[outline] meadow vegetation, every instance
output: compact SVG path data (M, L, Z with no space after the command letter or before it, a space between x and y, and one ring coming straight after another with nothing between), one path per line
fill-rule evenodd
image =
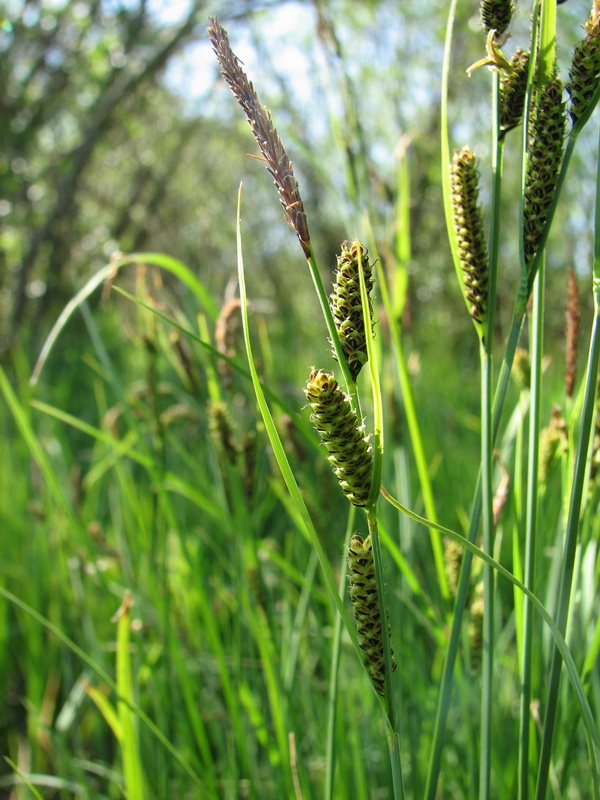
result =
M196 2L185 20L171 26L140 6L73 5L3 10L1 86L11 122L0 141L7 224L3 232L0 466L0 794L9 798L428 798L600 798L600 557L600 402L597 395L600 348L600 176L596 106L600 93L600 11L568 3L452 2L404 9L382 2L312 4L304 78L320 102L296 101L293 71L277 72L267 32L280 4L249 3L240 14ZM203 115L159 77L191 38L207 38L215 65ZM257 77L236 57L236 39L250 43L265 72ZM396 59L398 41L412 48L410 65Z

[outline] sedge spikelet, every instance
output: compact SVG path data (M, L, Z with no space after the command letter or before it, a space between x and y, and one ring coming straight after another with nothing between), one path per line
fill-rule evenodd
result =
M570 113L573 123L577 121L587 110L600 79L600 11L595 1L589 19L583 27L586 33L582 41L575 47L569 74L569 80L566 86L567 91L570 97Z
M216 322L215 331L215 340L218 351L230 359L234 358L236 354L236 344L241 328L241 316L240 314L241 302L238 298L234 298L224 303L222 307ZM218 365L219 372L226 386L230 386L232 378L232 369L230 364L223 360L219 360Z
M574 269L569 268L568 279L566 335L566 361L565 388L567 397L572 397L574 390L576 378L577 352L581 311L580 300Z
M515 352L511 369L511 376L521 391L529 388L531 377L531 365L529 352L523 348L517 348Z
M480 7L480 18L483 30L487 34L492 30L496 30L496 36L498 37L505 33L509 26L512 17L514 6L512 0L481 0Z
M445 537L443 541L444 547L445 570L448 584L453 596L455 596L457 591L458 583L463 557L463 547L454 540L449 538Z
M500 140L504 139L508 132L519 125L523 114L526 91L530 54L518 48L511 58L509 63L511 70L502 73L500 84Z
M557 455L561 449L566 450L567 442L566 422L558 406L554 406L551 413L550 424L540 431L538 478L539 484L547 484L549 477Z
M344 241L341 247L341 254L337 258L337 268L334 289L330 297L330 304L336 328L352 379L356 379L363 365L368 360L364 318L361 297L359 274L359 261L362 266L367 293L369 297L369 320L368 324L372 324L372 304L370 295L373 285L372 268L369 264L368 253L357 238L350 242Z
M307 220L298 184L293 172L292 163L273 124L270 114L260 103L256 92L231 48L227 31L220 24L216 18L209 18L208 35L220 65L223 76L246 115L268 169L274 180L284 212L285 219L296 233L306 258L311 256L310 238Z
M524 251L526 264L530 264L536 254L552 201L558 177L563 151L565 124L564 104L562 97L562 83L557 73L532 97L532 106L529 120L528 143L528 158L525 182L524 213Z
M475 586L474 595L470 608L470 613L468 631L471 671L473 675L478 672L481 662L483 638L484 592L483 581L480 580Z
M226 403L216 401L210 403L208 407L209 428L220 451L227 459L230 463L234 464L237 460L238 452L234 439L233 424L227 410Z
M312 411L311 418L329 454L328 459L339 482L346 496L355 506L367 506L371 486L372 466L371 446L347 397L339 386L333 375L313 369L304 390Z
M349 593L360 639L360 645L364 654L366 666L376 691L383 696L385 692L385 665L381 617L371 538L364 539L356 532L351 539L348 554L348 563ZM391 654L392 669L395 669L392 652Z
M488 262L481 210L478 204L478 177L475 156L468 147L463 147L461 151L454 154L451 173L453 220L464 283L463 293L471 316L476 322L484 324L487 304Z

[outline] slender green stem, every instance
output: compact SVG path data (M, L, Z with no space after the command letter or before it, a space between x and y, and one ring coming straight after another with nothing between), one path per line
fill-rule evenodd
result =
M594 312L579 436L577 447L566 529L556 620L558 629L564 634L568 617L575 557L578 538L579 522L586 471L586 463L591 431L595 413L595 400L600 352L600 152L598 158L596 194L595 240L593 282ZM562 660L560 652L554 647L551 668L536 791L536 800L544 800L546 795L557 706Z
M342 616L336 613L333 638L328 697L328 715L326 753L326 769L325 800L332 800L333 796L335 773L335 730L339 680L339 665L341 650ZM347 562L344 558L340 572L338 587L340 597L345 594L347 579ZM347 552L351 536L355 513L355 507L351 505L343 551Z
M542 381L543 329L544 307L544 265L542 261L534 287L531 344L531 391L529 427L527 488L524 585L535 592L534 584L537 532L539 444L540 417ZM523 636L521 680L519 754L518 789L519 800L527 800L529 793L529 755L531 716L530 712L532 673L533 605L526 595L523 600Z
M481 458L483 525L483 549L492 556L494 549L493 477L492 455L493 451L492 372L492 363L495 302L500 234L500 209L503 147L500 138L500 120L499 75L496 71L493 76L492 95L492 137L492 160L493 182L489 255L487 312L485 324L485 335L481 340L480 352L481 366ZM493 690L494 626L494 576L492 568L486 565L483 570L484 596L481 729L480 774L479 792L481 800L487 800L490 790L491 770Z
M489 353L493 351L496 296L500 242L500 218L502 179L503 142L500 138L500 77L498 72L494 70L492 89L492 187L491 206L491 219L489 239L488 296L484 343Z
M468 549L464 555L457 590L447 651L442 674L425 794L426 800L435 800L440 768L446 722L450 704L454 667L460 641L462 618L468 594L472 555ZM523 323L523 316L519 317L515 311L494 400L492 423L492 444L496 440L501 415L509 383L511 367ZM480 472L475 489L473 505L467 537L470 543L474 542L478 532L482 509L482 481Z
M385 272L378 259L378 289L384 308L392 342L392 347L412 449L427 518L435 522L438 520L432 485L413 393L399 324L393 308ZM430 540L436 568L436 574L442 598L447 601L450 597L450 593L445 568L443 549L440 539L430 529ZM373 255L377 256L374 238L371 234Z
M483 569L484 595L482 677L481 737L479 800L486 800L490 797L492 735L493 683L494 631L493 621L494 613L494 571L487 563ZM492 415L491 392L491 354L481 342L480 351L481 355L482 417L481 447L483 522L483 550L493 556L494 536L492 474Z

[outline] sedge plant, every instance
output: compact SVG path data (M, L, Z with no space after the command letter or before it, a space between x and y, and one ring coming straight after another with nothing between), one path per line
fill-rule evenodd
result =
M470 546L455 585L455 604L451 619L451 642L446 656L425 795L435 797L463 612L469 595L471 554L481 520L483 527L483 579L477 599L470 599L473 650L481 651L482 688L478 782L480 798L492 796L493 719L495 699L495 600L497 590L494 531L506 494L506 480L494 495L493 455L508 384L508 378L531 296L534 289L528 478L526 508L525 585L510 576L526 597L519 607L523 614L521 719L518 796L527 797L532 785L529 706L531 681L531 639L533 599L539 500L537 489L540 415L544 252L558 198L575 142L598 97L597 41L593 38L598 14L595 5L585 28L587 78L579 77L582 44L575 52L571 74L571 118L575 121L564 153L565 108L554 56L556 9L548 3L535 4L529 50L519 49L508 59L502 53L513 10L512 2L482 3L481 20L487 39L487 57L474 67L490 66L493 80L492 119L492 200L488 248L478 198L476 158L467 146L456 152L450 164L447 127L444 115L442 151L447 220L458 278L481 345L481 465L469 531ZM354 276L343 276L342 287L354 279L353 301L336 286L329 308L316 266L304 209L288 156L278 155L280 140L229 46L227 34L215 19L208 30L226 79L244 110L280 195L288 222L295 231L306 256L346 388L345 394L332 374L313 369L305 390L314 421L341 489L352 504L365 508L370 536L353 535L349 549L350 596L356 618L365 667L378 694L384 699L394 777L395 796L404 796L392 686L393 658L377 524L377 499L383 451L381 404L372 330L371 269L362 259L363 245L352 243L359 256ZM512 325L494 397L493 390L494 313L500 258L503 148L507 134L521 125L523 132L523 173L520 235L521 273ZM575 517L579 518L595 394L591 389L586 392L565 545L562 585L555 630L565 635L575 548ZM552 663L550 689L540 753L537 798L545 798L558 681L564 650L557 638ZM375 419L372 444L364 433L356 380L369 358ZM589 730L590 785L596 797L598 790L597 730ZM594 333L588 362L589 376L597 373ZM449 55L455 3L451 5L447 50ZM476 633L481 618L481 637Z
M11 743L2 788L21 782L34 796L51 771L70 773L57 787L83 796L322 797L536 797L600 797L598 572L600 440L598 397L600 221L595 211L590 326L579 310L586 296L579 273L554 268L551 229L576 146L598 100L600 18L596 2L562 79L556 65L556 5L534 2L529 39L512 43L512 2L481 2L480 59L470 68L471 81L490 79L490 158L453 139L448 84L469 68L451 58L455 14L462 4L454 0L449 9L442 91L442 186L448 234L461 300L454 311L479 351L479 406L472 506L456 514L462 527L439 524L457 511L427 449L427 428L442 396L424 399L411 370L410 337L403 316L411 290L410 144L399 155L393 243L386 240L370 193L367 131L358 111L362 96L344 65L342 45L325 7L319 7L319 34L334 63L331 91L344 100L333 132L343 151L354 230L346 230L331 261L331 287L321 276L305 203L288 152L217 19L210 19L209 35L223 74L250 125L317 295L326 333L291 397L278 389L283 373L268 322L247 290L240 210L237 225L238 292L217 302L191 268L158 253L118 255L69 302L48 338L27 389L22 367L20 397L0 370L0 388L24 444L2 467L3 487L33 460L44 507L26 531L8 515L7 559L31 568L18 596L3 585L0 592L13 611L0 617L0 636L17 625L28 660L19 654L31 715L29 738L37 762L29 769L20 740ZM36 397L56 343L78 311L95 349L85 362L93 379L93 410L77 415ZM568 292L569 324L564 408L547 409L545 286L563 272ZM135 269L135 291L114 293L135 321L127 354L141 379L129 384L86 302L101 285L111 284ZM65 489L65 464L35 431L41 420L69 430L92 445L76 509ZM67 757L82 730L110 742L95 761ZM68 693L48 725L57 680L52 667L66 652L71 660L63 678ZM520 154L521 180L516 193L505 175L504 149ZM189 314L173 301L160 273L188 288ZM518 240L517 286L511 288L503 243ZM500 328L498 295L510 296L514 307L507 332ZM519 223L507 221L505 206L519 209ZM376 760L386 739L390 767ZM349 131L358 146L343 147ZM452 464L461 452L442 454Z

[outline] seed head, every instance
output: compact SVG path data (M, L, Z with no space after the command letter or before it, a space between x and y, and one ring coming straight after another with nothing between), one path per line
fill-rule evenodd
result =
M219 449L229 462L233 464L237 461L238 451L234 438L234 428L225 403L217 401L211 401L208 406L208 410L209 427L212 434Z
M371 446L347 397L339 386L333 375L313 369L304 390L312 411L311 418L329 454L328 459L332 465L334 473L347 497L355 506L367 506L371 486L372 468Z
M561 452L565 452L567 447L567 431L566 422L559 407L554 405L551 412L551 417L549 425L542 429L540 433L539 455L538 478L539 483L546 484L548 480L557 455Z
M219 352L232 360L236 354L236 346L241 327L241 317L240 312L241 302L237 297L226 302L222 307L216 322L215 331L215 341ZM220 373L226 386L230 386L232 381L232 368L229 363L223 360L219 360L218 367Z
M500 139L504 138L508 132L520 124L523 113L527 82L530 53L519 49L511 57L509 64L513 71L504 71L501 76L500 87Z
M563 151L565 124L564 104L562 97L562 83L557 73L532 97L532 106L529 119L528 144L528 159L525 183L524 212L524 250L526 263L530 264L536 254L552 201L558 177Z
M496 31L498 36L504 34L508 28L512 17L514 6L512 0L481 0L480 7L480 18L483 30L487 34L492 30Z
M463 294L470 314L476 322L483 323L485 318L487 303L488 262L481 210L478 204L478 176L475 157L469 147L463 147L461 151L454 154L451 172L451 184L454 228L458 245L460 262L463 274L464 284Z
M455 540L445 537L444 540L444 549L445 571L449 586L453 596L455 596L457 591L458 583L463 557L463 548Z
M348 554L349 593L360 639L360 645L365 657L365 663L376 691L383 696L385 692L385 666L382 627L379 600L371 540L370 536L364 539L356 532L351 539ZM396 669L391 653L392 669Z
M587 109L600 79L600 13L597 2L595 2L588 21L583 27L586 33L583 39L574 49L572 62L569 72L569 81L566 86L567 91L570 97L570 114L574 123Z
M368 253L358 239L343 242L340 255L337 259L337 268L334 289L330 297L330 304L336 328L352 379L356 379L363 365L368 360L364 319L361 299L359 273L359 260L362 265L367 293L369 297L369 324L372 324L372 304L370 295L373 285L372 268L369 264Z
M478 673L481 662L483 639L483 628L484 600L483 581L480 580L475 586L474 595L470 608L470 614L468 630L470 652L471 670L473 674Z
M223 76L246 115L269 171L277 188L286 220L295 231L307 258L311 256L310 238L307 221L297 181L293 173L292 163L287 154L273 123L269 112L260 105L256 92L231 48L227 32L220 24L216 18L209 18L208 34L222 71Z
M513 360L511 371L511 375L520 390L529 389L531 374L531 365L529 352L523 348L517 348Z

